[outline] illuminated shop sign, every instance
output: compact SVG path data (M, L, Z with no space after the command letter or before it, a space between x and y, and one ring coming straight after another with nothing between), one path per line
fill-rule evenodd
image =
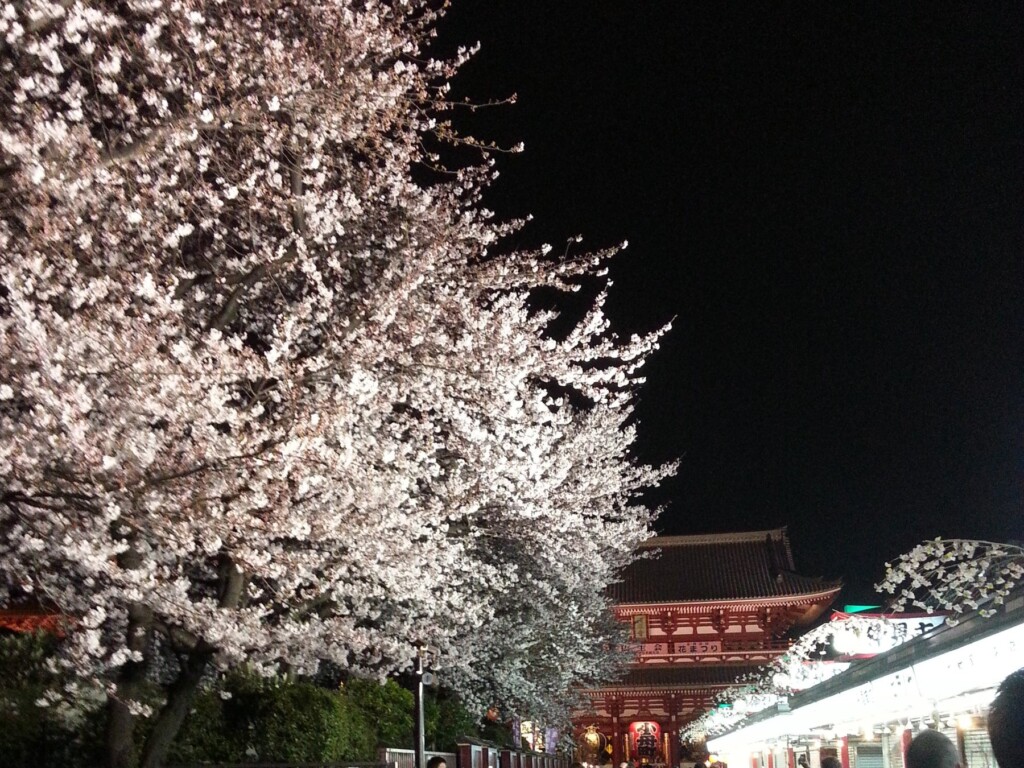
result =
M879 615L870 615L861 613L856 615L855 620L844 618L834 619L828 626L832 634L832 645L837 653L847 656L870 656L885 652L913 638L926 633L943 624L946 618L942 615L933 615L897 618Z

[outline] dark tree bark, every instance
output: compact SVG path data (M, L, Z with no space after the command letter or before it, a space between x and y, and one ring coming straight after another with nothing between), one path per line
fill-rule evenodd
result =
M160 768L166 759L170 747L189 713L197 691L204 675L213 657L215 649L200 639L195 639L184 657L180 673L167 692L167 700L154 722L153 728L144 746L140 768ZM238 608L244 600L247 578L230 558L224 556L219 573L219 608L227 610Z
M134 734L136 719L130 710L127 702L138 697L145 675L146 661L127 661L120 671L117 697L108 699L107 750L107 768L134 768L136 752ZM143 605L135 604L130 606L126 645L129 650L144 654L148 653L153 621L152 612Z
M200 643L201 647L187 654L182 665L182 670L168 691L166 703L154 722L153 728L143 750L141 768L158 768L163 765L170 747L189 713L199 685L213 655L212 649Z

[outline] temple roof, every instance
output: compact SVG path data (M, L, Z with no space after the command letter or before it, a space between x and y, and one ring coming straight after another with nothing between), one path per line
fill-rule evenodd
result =
M764 531L688 536L654 537L641 546L641 553L647 553L624 570L620 581L611 585L608 594L618 604L702 602L743 599L794 597L838 591L842 582L802 576L796 573L790 544L785 528Z

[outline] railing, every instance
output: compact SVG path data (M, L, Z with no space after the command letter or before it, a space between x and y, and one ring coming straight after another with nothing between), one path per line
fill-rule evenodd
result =
M459 743L459 750L457 768L570 768L571 762L568 758L545 753L509 749L487 744L473 743Z
M425 753L426 758L442 757L449 768L570 768L570 762L568 758L542 753L500 748L492 744L459 744L459 753L429 751ZM351 761L277 763L265 762L227 763L193 763L172 765L167 768L415 768L415 750L382 748L378 752L378 761L371 762Z
M736 652L740 651L747 652L769 651L773 652L786 651L790 648L790 642L786 640L778 640L774 639L769 641L759 640L725 640L722 644L722 649L723 653Z
M415 768L415 750L408 749L380 748L378 754L380 764L394 768ZM457 768L458 756L454 753L430 751L425 751L425 757L428 762L433 757L440 757L444 759L448 768Z
M226 762L177 764L167 766L167 768L390 768L385 764L374 762L346 761L333 761L331 762L303 762L281 763L259 762L230 763Z

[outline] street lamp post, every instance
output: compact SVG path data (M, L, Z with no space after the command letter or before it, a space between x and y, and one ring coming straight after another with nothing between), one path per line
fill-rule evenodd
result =
M415 768L426 768L425 751L424 697L424 648L420 645L417 650L415 673L416 682L414 706L415 727Z

